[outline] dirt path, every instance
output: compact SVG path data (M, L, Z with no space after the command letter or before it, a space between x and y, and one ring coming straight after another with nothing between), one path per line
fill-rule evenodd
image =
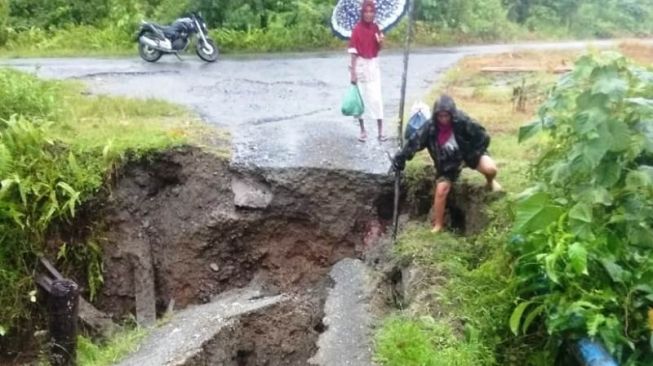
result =
M343 53L307 54L299 56L262 56L244 59L225 59L213 64L205 64L191 56L186 56L186 61L180 62L173 57L168 57L156 64L148 64L138 59L50 59L10 60L2 63L25 70L34 71L46 77L86 80L92 92L113 94L141 98L155 97L186 105L199 113L206 122L229 128L234 138L234 158L237 163L266 167L303 167L334 168L379 173L387 172L388 164L385 152L394 150L395 142L391 141L381 144L373 140L363 145L356 141L357 127L352 120L341 116L339 109L341 98L348 85L347 55ZM465 55L503 52L528 49L577 49L586 47L591 43L583 42L478 46L458 48L418 50L411 58L408 91L409 102L421 97L447 69ZM403 56L390 50L383 55L382 64L388 135L395 136ZM606 47L616 44L612 41L591 42L596 47ZM376 127L369 124L371 135L375 134Z

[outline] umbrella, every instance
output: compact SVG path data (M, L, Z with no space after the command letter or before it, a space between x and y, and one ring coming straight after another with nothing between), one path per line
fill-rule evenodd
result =
M340 0L334 9L331 20L331 26L335 35L342 39L350 39L353 29L360 19L363 0ZM382 31L386 32L396 25L408 9L409 0L375 0L376 10L376 22Z

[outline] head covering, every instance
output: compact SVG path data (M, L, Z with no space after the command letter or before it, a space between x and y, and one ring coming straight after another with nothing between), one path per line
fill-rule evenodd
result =
M432 122L437 124L438 130L438 145L442 146L447 143L451 137L453 133L453 127L454 119L457 110L455 102L451 97L445 94L446 95L442 95L436 103L433 109ZM451 123L446 125L439 123L437 115L442 112L448 112L451 116Z
M361 10L361 18L357 25L354 28L349 44L349 52L366 59L372 59L377 57L381 48L377 36L380 30L377 24L373 21L368 23L364 21L363 17L365 10L371 7L372 10L376 11L376 7L374 1L369 0L365 0L362 5Z
M456 114L457 110L456 104L452 97L444 93L435 104L433 109L433 113L434 121L436 121L435 116L440 112L448 112L453 118Z
M370 0L366 0L364 1L363 1L361 9L361 21L362 23L364 21L364 17L363 17L366 10L370 7L373 12L376 12L376 6L374 1Z

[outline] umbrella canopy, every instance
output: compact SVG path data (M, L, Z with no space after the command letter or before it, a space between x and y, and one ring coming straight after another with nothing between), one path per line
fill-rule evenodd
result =
M331 20L331 26L336 36L343 39L347 39L351 37L353 29L360 19L363 0L339 0L333 12ZM387 31L397 24L401 18L407 11L409 2L408 0L375 0L376 10L376 22L382 31Z

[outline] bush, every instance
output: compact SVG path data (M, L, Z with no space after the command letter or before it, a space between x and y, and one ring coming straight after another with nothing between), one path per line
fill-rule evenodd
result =
M0 46L4 46L6 44L8 37L8 29L9 7L8 3L5 1L0 1Z
M45 233L51 223L73 217L79 204L89 173L78 163L79 159L64 147L55 143L48 137L47 124L35 123L23 117L12 116L10 119L0 122L0 233L0 308L4 310L0 316L0 330L11 329L29 317L30 305L36 301L35 290L32 277L38 255L44 252Z
M81 52L85 54L122 54L135 51L135 43L132 37L134 33L114 25L101 28L90 26L73 26L62 28L52 32L48 32L38 28L34 28L21 32L13 32L9 34L9 40L5 47L6 51L23 55L44 54L51 56L77 54Z
M519 135L522 139L542 131L550 138L534 168L534 186L523 194L518 202L514 228L516 235L508 247L516 256L515 273L520 284L521 301L510 319L511 327L516 334L534 332L540 316L548 333L556 339L575 339L586 336L600 339L623 365L649 365L653 363L652 335L653 309L653 210L650 204L653 200L653 86L653 72L630 64L621 55L607 54L602 57L585 56L579 60L574 71L559 82L550 99L541 107L539 121L522 128Z
M57 83L43 81L31 75L8 69L0 69L0 101L0 120L7 120L14 114L20 115L30 119L41 120L50 120L57 119L60 114L62 107L62 101L58 95L59 89Z
M109 14L110 0L50 0L46 1L40 0L7 0L9 3L13 26L22 29L26 29L34 27L49 29L72 25L99 25Z

